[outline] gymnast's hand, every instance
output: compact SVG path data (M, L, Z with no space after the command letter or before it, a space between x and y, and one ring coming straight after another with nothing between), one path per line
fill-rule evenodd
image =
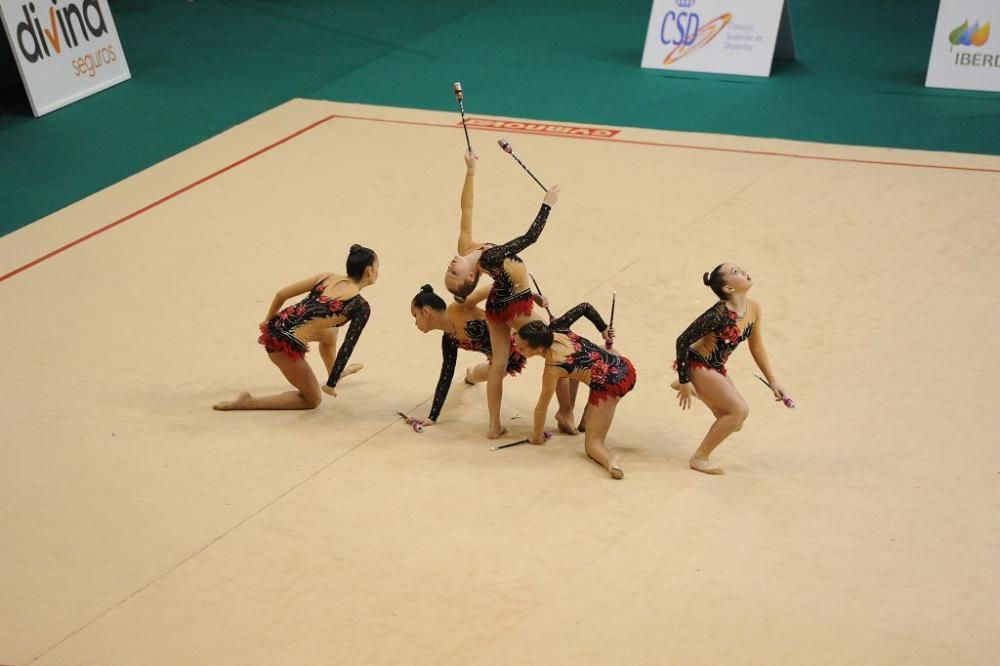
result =
M693 384L689 381L688 383L679 384L678 393L678 401L681 408L683 411L691 407L691 400L695 392Z
M784 401L787 397L785 392L783 388L776 382L771 382L770 387L775 397L775 401Z
M321 387L323 392L334 397L337 397L337 394L335 388L325 384Z
M478 160L478 155L473 151L470 150L465 153L465 160L468 172L474 172L476 167L476 160Z
M551 207L557 202L559 196L560 190L559 185L556 184L550 187L547 191L543 200L543 202Z
M545 309L548 309L550 304L548 298L543 295L535 293L537 294L533 294L533 299L535 303Z
M612 345L614 341L615 333L614 328L609 326L601 334L604 341L610 345Z

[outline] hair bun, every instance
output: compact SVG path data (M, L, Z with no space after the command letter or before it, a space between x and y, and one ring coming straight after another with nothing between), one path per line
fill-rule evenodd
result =
M364 249L364 247L358 244L354 244L350 247L349 251L350 253L354 253L360 251Z
M425 284L420 287L421 292L426 293L433 293L433 287L429 284Z
M711 274L707 272L703 274L703 282L706 286L710 285L711 279Z

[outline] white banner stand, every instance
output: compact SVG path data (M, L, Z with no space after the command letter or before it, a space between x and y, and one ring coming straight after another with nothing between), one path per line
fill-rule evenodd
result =
M47 2L43 0L0 0L0 18L34 114L39 116L131 78L112 16L106 0L67 0Z
M1000 35L991 35L993 27L1000 18L1000 0L941 0L938 13L925 85L930 87L986 91L1000 91Z
M649 22L641 67L661 70L761 76L769 76L775 58L793 60L795 56L791 22L785 0L654 0Z

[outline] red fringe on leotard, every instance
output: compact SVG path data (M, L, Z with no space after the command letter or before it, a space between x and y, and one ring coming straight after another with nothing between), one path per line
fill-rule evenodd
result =
M260 326L261 334L258 339L259 343L265 346L265 350L269 353L282 352L296 360L304 358L306 351L298 348L286 340L274 336L269 332L266 324Z
M626 357L622 356L621 359L626 365L627 369L625 376L619 381L614 384L605 384L600 391L591 388L588 402L593 405L597 405L602 401L611 397L622 397L632 390L636 384L637 376L635 369L631 362Z
M486 309L486 316L489 321L493 323L504 324L519 316L523 315L530 316L533 310L533 302L531 298L530 292L528 292L528 297L511 303L504 308L499 310L494 310L488 306Z

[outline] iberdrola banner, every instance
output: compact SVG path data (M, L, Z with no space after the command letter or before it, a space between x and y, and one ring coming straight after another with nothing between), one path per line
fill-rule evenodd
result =
M107 0L0 0L0 17L35 116L39 116L130 78L130 74Z
M641 67L664 70L762 76L769 76L774 58L795 59L790 21L785 0L654 0L649 23Z
M1000 0L941 0L939 8L925 86L933 87L988 91L1000 91L1000 37L991 36L992 27L1000 17Z

